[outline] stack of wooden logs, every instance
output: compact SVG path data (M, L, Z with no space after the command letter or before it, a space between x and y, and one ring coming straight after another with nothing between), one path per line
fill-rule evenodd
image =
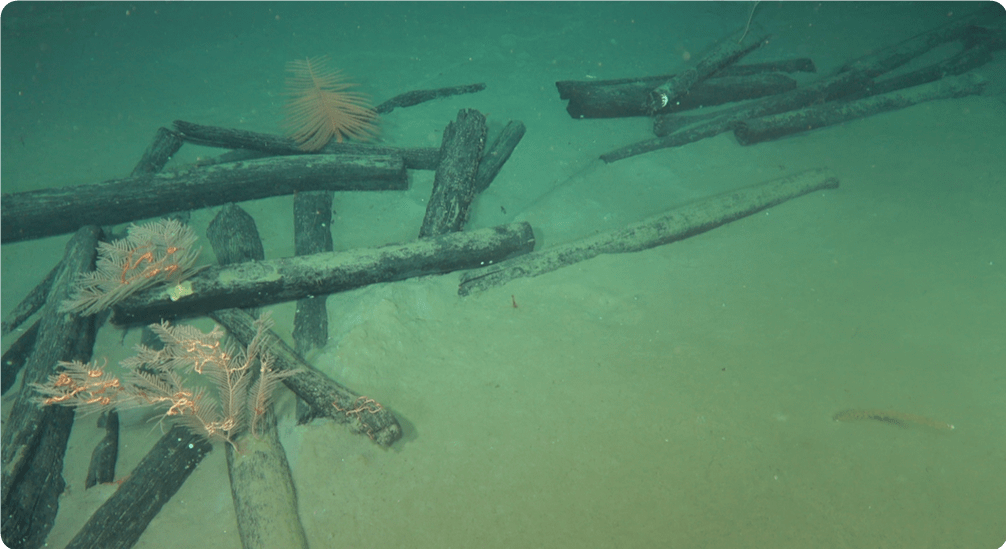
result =
M802 86L783 73L815 72L814 64L806 58L749 65L734 64L746 54L771 42L768 38L756 38L743 45L727 40L698 62L696 67L675 75L604 81L564 81L555 83L562 99L569 99L567 110L574 118L652 116L655 137L600 155L608 163L660 149L681 146L732 130L741 145L751 145L929 101L978 94L986 87L983 77L970 71L992 60L992 53L1006 46L1001 22L998 27L985 27L1000 18L1000 8L988 3L972 13L869 56L849 62L830 77ZM920 68L894 76L882 77L938 46L950 42L959 42L962 49L953 55ZM701 114L681 114L702 107ZM727 103L738 103L730 107L712 108Z

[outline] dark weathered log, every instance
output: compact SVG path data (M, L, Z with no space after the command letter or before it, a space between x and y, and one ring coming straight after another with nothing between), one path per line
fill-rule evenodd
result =
M333 193L326 191L316 191L305 193L298 193L294 201L294 229L295 255L303 255L333 251L333 244L331 228L333 197ZM326 305L326 295L311 295L298 300L294 319L293 336L297 352L303 355L313 349L319 349L325 346L328 340L328 311Z
M301 155L306 153L298 147L295 141L285 136L228 128L198 124L180 120L175 120L172 124L186 142L204 146L257 151L277 155Z
M3 195L0 205L0 223L3 243L67 233L87 224L109 225L153 217L171 212L195 209L239 201L250 200L310 190L402 190L407 188L406 171L401 157L383 156L332 156L303 155L271 158L198 168L179 174L155 174L88 185L50 189Z
M431 198L428 203L423 223L419 232L419 238L425 238L438 236L461 230L468 219L470 205L476 194L475 178L484 147L487 130L485 116L473 109L464 109L458 112L456 120L448 124L444 131L441 148L441 161L436 171Z
M5 394L15 382L19 373L33 352L37 337L40 322L36 321L31 327L24 331L18 339L4 352L0 361L0 394Z
M662 137L633 144L602 155L601 159L608 163L659 149L680 146L720 134L733 129L738 122L751 117L780 112L795 109L817 101L830 100L853 93L869 85L870 80L860 73L850 72L775 96L765 98L731 108L725 109L707 117L701 116L685 117L681 115L668 115L657 117L654 125L662 124L661 129L665 130L672 125L677 128L683 127L679 123L688 126ZM693 124L688 123L701 120L705 122Z
M297 498L292 476L284 448L279 440L276 417L270 410L259 418L257 437L246 433L240 440L241 448L240 452L230 445L225 446L233 502L243 549L308 549L305 531L299 518Z
M197 315L224 308L254 306L298 299L310 295L323 295L379 282L384 282L431 274L440 274L497 262L533 250L534 238L530 225L521 222L382 247L325 253L207 268L188 279L194 293L172 301L163 287L155 287L140 292L114 306L114 322L122 324L152 323L164 318Z
M88 226L79 230L67 244L64 257L54 278L41 317L35 348L25 367L20 390L12 402L2 430L0 489L3 511L0 520L0 532L5 543L12 547L40 548L53 525L58 508L58 498L64 489L63 460L74 415L73 409L57 406L40 406L33 400L36 394L30 383L42 383L55 373L59 361L90 360L95 335L94 318L63 313L58 310L59 304L70 297L73 283L81 273L93 270L99 233L98 227Z
M302 155L306 153L298 148L294 141L284 136L202 125L176 120L173 124L187 142L205 146L238 149L272 155ZM354 155L389 155L402 157L407 169L418 169L431 170L435 169L439 160L439 148L433 147L402 148L356 143L343 143L331 142L315 154Z
M268 409L257 419L255 432L246 432L237 440L242 450L238 453L232 444L225 447L233 501L243 549L259 549L283 547L307 549L306 537L298 516L296 495L285 451L279 440L275 415ZM217 214L212 223L216 228L208 236L220 262L236 263L263 259L262 245L255 222L244 210L232 204ZM331 196L329 191L318 191Z
M484 90L487 85L484 83L473 84L428 90L417 90L404 93L394 97L382 103L375 108L375 111L380 114L385 114L390 112L397 107L407 107L433 100L438 98L464 94L475 93Z
M133 177L160 172L174 154L180 149L184 142L181 136L176 131L161 127L156 133L153 141L131 173Z
M479 162L479 166L475 179L475 193L479 194L488 188L523 137L526 131L525 125L519 121L510 121L501 131L490 147L485 150Z
M833 102L802 109L744 121L737 124L735 135L743 146L771 140L801 132L808 131L860 118L907 107L926 101L962 97L981 93L987 83L985 79L976 73L970 73L965 75L945 78L936 82L849 102Z
M680 100L696 84L708 78L714 73L735 62L755 49L768 42L768 37L766 36L744 42L738 43L730 39L715 47L699 61L694 68L687 69L675 75L667 81L652 90L647 101L647 105L654 114L663 108Z
M634 252L666 244L699 234L797 197L817 190L838 188L838 181L827 170L816 169L718 195L630 225L622 229L591 236L572 243L529 254L498 264L464 273L461 277L458 294L464 296L473 292L501 285L515 278L536 276L606 253Z
M839 72L852 71L861 72L872 77L888 72L908 62L941 44L967 38L972 26L979 25L1002 17L1002 8L994 3L981 3L973 12L932 30L920 34L893 46L882 49L874 53L843 65Z
M648 102L654 83L649 79L640 79L636 82L599 86L587 81L581 87L568 86L564 99L570 100L566 110L574 118L600 118L650 116L654 114ZM782 74L769 73L744 76L716 76L696 84L688 94L658 110L656 114L664 114L779 94L796 88L796 80Z
M232 203L224 206L213 218L207 228L207 236L219 264L226 265L252 260L261 260L265 258L264 249L254 219L238 205Z
M50 270L42 281L32 289L26 297L15 307L4 321L0 325L0 334L7 335L23 323L26 319L30 317L44 306L46 298L50 291L52 282L59 267L58 263L54 268Z
M692 115L674 114L657 116L654 120L654 134L661 137L669 135L682 128L709 124L725 131L732 129L734 123L746 119L799 109L809 105L831 101L853 95L869 89L873 85L873 81L860 73L851 72L821 80L779 95L764 98L707 114Z
M212 450L212 445L203 438L179 425L174 425L154 446L128 476L112 496L101 505L67 545L67 549L128 549L134 545L159 510L177 491L203 458Z
M266 335L265 344L275 358L274 367L280 370L301 370L297 374L282 380L288 388L312 407L313 417L326 417L350 426L352 432L366 435L382 446L390 446L402 436L401 427L392 412L372 399L355 392L332 380L309 364L273 332L269 331ZM213 312L210 316L227 329L228 333L246 345L257 334L253 318L241 309L224 309Z
M964 74L993 60L992 49L988 45L982 44L963 51L947 59L910 72L875 82L869 89L845 99L848 100L878 95L936 81L947 76Z
M713 80L720 77L738 77L772 73L816 72L816 67L811 59L805 58L794 58L785 60L748 64L736 64L725 67L707 80ZM575 94L588 92L592 88L603 88L627 84L644 84L651 90L656 86L673 78L674 74L614 79L575 81L559 81L555 83L561 99L570 99Z
M105 428L105 435L93 450L85 481L85 489L101 483L109 483L114 481L115 469L117 460L119 436L119 419L118 412L113 409L101 414L98 419L98 428Z

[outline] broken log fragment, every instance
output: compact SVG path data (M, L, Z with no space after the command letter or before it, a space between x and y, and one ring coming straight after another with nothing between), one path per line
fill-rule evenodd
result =
M165 287L154 287L137 293L114 306L113 322L121 324L153 323L163 318L204 314L210 311L234 307L247 307L294 300L311 295L324 295L379 282L399 280L421 275L438 274L495 263L514 256L530 252L534 245L533 230L525 221L511 224L379 247L292 257L207 268L186 280L193 293L173 301Z
M89 488L98 484L113 482L118 454L119 432L119 419L118 412L113 409L103 412L98 419L98 427L105 429L105 435L93 450L85 481L85 488Z
M109 225L149 218L177 211L189 210L310 190L403 190L407 188L407 176L402 158L388 155L355 156L301 155L277 157L196 168L177 174L153 174L86 185L48 189L3 195L0 210L0 241L7 243L67 233L87 224Z
M484 147L487 130L485 116L473 109L462 109L457 115L456 120L449 123L444 131L441 148L441 159L436 171L431 197L427 205L425 216L419 234L420 238L432 237L460 231L468 220L469 208L476 195L475 178Z
M764 183L727 192L706 199L630 225L625 228L591 236L578 241L518 257L502 263L466 272L461 276L458 293L462 296L504 284L515 278L537 276L606 253L635 252L670 243L707 231L789 200L818 190L838 188L838 181L827 170L817 169L803 172Z
M739 122L734 131L737 140L743 145L750 145L881 113L905 108L922 102L980 94L987 83L985 79L976 73L969 73L961 76L951 77L914 87L849 102L831 102L802 109Z

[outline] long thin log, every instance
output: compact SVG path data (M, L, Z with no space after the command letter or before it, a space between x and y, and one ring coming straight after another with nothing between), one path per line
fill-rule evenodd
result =
M173 212L213 206L235 201L251 200L309 190L403 190L407 188L406 170L402 158L390 156L328 156L304 155L271 158L196 168L180 174L155 174L108 181L96 184L50 189L3 195L0 205L0 227L2 242L6 243L67 233L87 224L109 225L153 217Z
M775 96L765 98L732 108L722 110L701 123L693 124L662 137L633 144L602 155L601 159L608 163L664 148L680 146L723 133L732 130L737 122L753 117L796 109L816 101L826 101L856 92L869 84L870 79L858 72L849 72L814 84ZM665 115L656 119L660 120L681 115ZM700 117L687 117L688 122L694 121Z
M961 76L950 77L934 82L850 102L828 103L798 110L744 121L738 124L734 133L741 145L750 145L853 120L881 113L905 108L922 102L980 94L988 82L977 73L969 73Z
M851 71L862 72L872 77L888 72L902 65L944 43L966 39L972 26L979 25L1002 17L1002 8L994 3L981 3L977 9L969 14L949 22L935 29L922 33L904 41L843 65L840 72Z
M426 90L416 90L400 94L386 101L375 107L375 111L380 114L386 114L397 108L412 106L440 98L456 95L475 93L484 90L486 86L485 82L475 84L465 85Z
M381 247L309 255L207 268L188 279L193 293L174 300L163 287L154 287L136 294L114 306L114 322L122 324L150 323L165 318L196 315L232 307L247 307L294 300L311 295L324 295L379 282L384 282L431 274L438 274L490 264L531 251L534 245L533 231L527 222L510 224Z
M622 229L591 236L572 243L529 254L495 265L466 272L461 277L458 294L464 296L476 291L502 285L515 278L537 276L606 253L634 252L674 242L707 231L789 200L817 190L838 188L838 180L825 169L816 169L718 195L630 225Z
M64 258L54 279L41 317L36 345L25 367L20 390L14 399L2 430L0 489L3 510L0 526L3 541L12 547L41 547L53 524L65 483L62 476L64 455L74 415L74 410L58 406L40 406L34 401L35 391L29 384L42 383L55 373L58 361L89 361L94 343L94 318L63 313L58 310L59 304L70 297L73 284L81 273L93 270L99 229L93 225L80 229L67 244Z
M990 41L986 43L980 43L949 58L929 65L913 71L877 81L867 90L860 94L851 96L846 100L857 99L862 97L879 95L939 80L948 76L961 75L988 63L993 60L992 52L1003 47L1003 42Z
M301 155L305 154L294 141L284 136L197 124L176 119L173 124L186 142L205 146L253 151L269 155ZM356 143L338 143L330 142L316 154L353 155L389 155L403 157L406 169L419 169L434 170L439 162L439 147L426 147L404 148Z
M355 392L331 379L308 363L271 330L266 332L264 342L275 359L273 366L279 370L300 370L297 374L282 380L288 388L312 407L312 416L330 418L339 423L348 424L352 432L365 435L386 448L402 437L401 426L392 412L373 399ZM226 328L227 332L245 345L256 335L253 317L239 309L223 309L211 313L211 317Z

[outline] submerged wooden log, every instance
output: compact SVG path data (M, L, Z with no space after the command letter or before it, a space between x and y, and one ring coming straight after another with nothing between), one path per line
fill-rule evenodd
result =
M733 129L738 122L756 116L787 111L819 101L830 100L857 92L872 81L864 75L857 72L850 72L801 88L775 96L765 98L723 110L708 116L681 117L683 115L666 115L657 117L655 124L655 132L662 120L667 125L673 124L676 131L665 136L636 143L602 155L601 159L608 163L664 148L680 146L720 134ZM684 129L679 129L677 122L685 124Z
M784 113L743 121L736 126L735 134L741 145L749 145L779 138L885 112L905 108L922 102L980 94L988 82L975 72L960 76L950 77L934 82L897 91L848 102L833 102Z
M225 448L233 502L243 549L268 549L287 546L291 549L307 549L306 535L299 518L296 494L285 450L279 440L276 415L267 407L257 419L255 432L245 432L237 441L241 452L229 443ZM212 223L215 228L209 236L216 255L221 264L237 263L263 259L261 239L253 219L243 210L232 204L220 211Z
M400 94L388 100L383 102L374 109L377 113L382 114L388 113L396 108L412 106L436 99L455 95L475 93L484 90L486 86L485 82L467 85L457 86L428 90L416 90Z
M121 484L114 494L99 507L69 543L66 549L129 549L134 545L161 508L177 491L201 461L213 448L205 439L176 424L154 446Z
M463 297L475 291L502 285L515 278L537 276L606 253L634 252L666 244L699 234L816 190L838 188L838 180L825 169L816 169L721 194L630 225L622 229L591 236L575 242L536 252L501 263L464 273L461 278L458 293Z
M310 190L403 190L407 188L406 170L402 158L386 155L364 156L332 156L302 155L270 158L198 168L177 174L154 174L87 185L50 189L3 195L0 205L0 239L6 243L67 233L87 224L110 225L153 217L169 213Z
M254 306L298 299L310 295L323 295L371 284L430 274L439 274L493 263L531 251L534 245L534 236L529 224L522 222L381 247L317 254L207 268L186 280L193 293L175 299L162 287L154 287L136 294L114 306L114 322L122 324L150 323L165 318L196 315L219 309Z
M300 370L297 374L283 379L284 384L312 408L311 417L326 417L342 424L348 424L352 432L368 436L375 442L387 448L403 436L401 426L393 413L375 400L355 392L333 380L309 364L271 330L266 333L264 342L275 359L273 366L280 371ZM226 328L228 333L246 345L256 334L255 319L241 309L225 309L213 312L210 316Z
M131 176L138 176L160 172L171 158L181 147L184 143L182 136L175 131L162 127L156 132L154 140L132 171Z
M981 3L975 11L951 21L935 29L922 33L904 41L843 65L840 71L856 71L874 77L892 70L944 43L966 39L971 31L971 27L989 22L1002 17L1002 8L993 3Z
M187 142L205 146L254 151L266 155L305 155L304 151L299 148L294 141L284 136L198 124L177 120L172 124ZM356 143L339 143L332 141L315 154L344 155L388 155L401 157L407 169L420 169L431 170L435 169L439 160L439 147L394 147Z
M314 191L299 194L295 197L293 210L295 255L309 255L317 253L332 252L334 248L331 229L333 193L326 191ZM310 295L297 301L292 333L298 353L305 354L313 349L320 349L327 344L329 331L327 301L327 295Z
M643 116L671 113L778 94L794 89L797 85L795 80L782 74L772 73L741 76L717 76L696 84L690 92L674 103L670 103L654 113L648 103L649 95L654 85L668 77L664 76L638 79L632 82L606 85L598 85L593 82L556 82L557 86L564 84L559 97L570 100L566 109L572 118L605 118Z
M475 193L480 194L488 188L523 137L526 131L525 125L519 121L510 121L495 138L491 146L486 149L479 162L478 171L475 178Z
M240 440L241 448L240 452L230 445L225 448L233 502L243 549L307 549L308 545L305 532L299 517L296 491L285 451L279 440L276 416L268 410L258 421L259 431L256 437L247 432Z
M85 488L89 488L98 484L113 482L118 454L119 432L119 419L118 412L114 409L103 412L98 419L98 427L105 429L105 435L93 450L85 481Z
M463 109L458 114L456 120L449 123L444 131L441 148L441 160L436 172L431 197L427 205L425 216L419 232L419 238L433 237L460 231L468 219L470 206L476 195L475 178L484 147L487 130L485 116L473 109Z
M698 62L695 67L684 70L653 89L649 94L648 103L651 112L655 113L669 105L675 103L691 90L694 85L708 78L714 73L735 62L768 41L768 36L752 39L745 43L737 43L732 40L728 40L715 47Z
M41 282L35 286L21 302L10 312L8 316L0 325L0 335L6 336L19 326L27 319L42 308L50 291L52 282L59 267L58 263L54 268L50 270Z
M81 228L67 244L64 257L53 279L45 308L40 319L36 345L24 369L20 391L12 402L2 430L0 490L3 513L0 525L3 541L13 547L41 547L53 525L65 483L62 474L64 456L74 416L73 409L57 406L39 406L34 399L36 394L30 383L45 383L55 373L58 361L90 360L95 335L94 318L59 312L59 304L70 297L73 284L81 273L93 270L100 229L94 226Z

